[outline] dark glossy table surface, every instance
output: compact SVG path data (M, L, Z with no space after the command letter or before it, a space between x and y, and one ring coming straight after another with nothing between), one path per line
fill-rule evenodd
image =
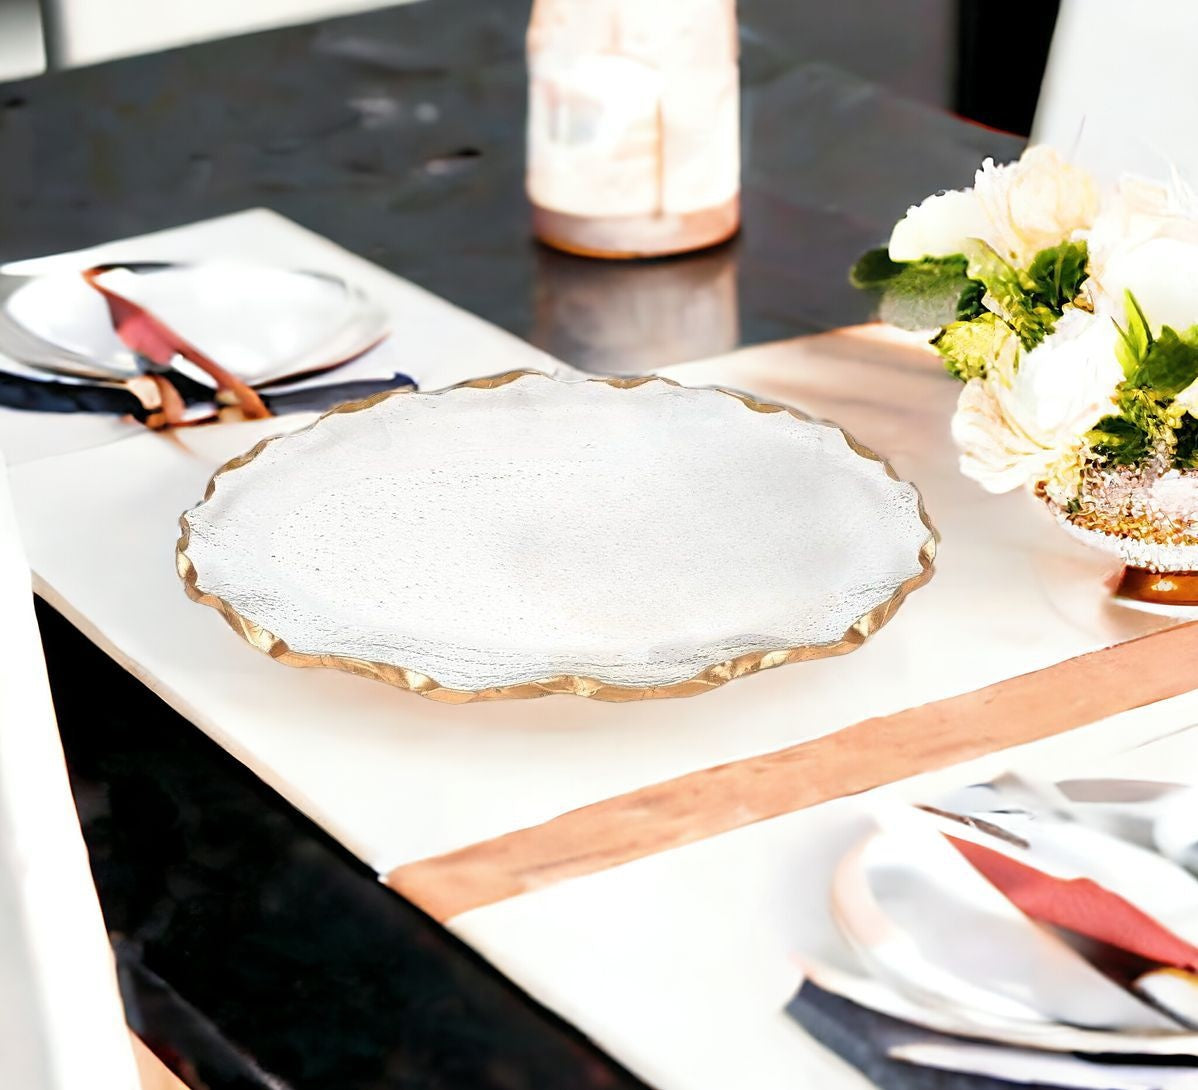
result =
M945 0L847 0L833 8L807 0L743 0L744 228L740 239L700 257L655 263L603 264L558 254L531 242L522 190L525 93L523 38L529 0L427 0L421 3L318 25L255 35L69 72L7 87L0 96L0 257L17 257L76 247L263 204L580 366L633 370L859 321L869 308L846 284L844 271L857 253L878 242L909 203L938 188L967 183L983 155L1011 156L1019 141L951 118L938 104L957 94L958 6ZM1011 44L1001 26L985 29L997 49Z
M847 285L846 270L858 252L881 241L904 207L937 188L966 184L982 157L1017 154L1022 139L963 122L945 109L963 101L984 117L988 102L974 76L987 70L972 0L855 0L830 7L810 0L743 0L744 229L738 240L702 255L650 263L602 264L551 252L530 241L522 192L526 0L431 0L409 6L132 59L0 87L0 259L72 248L263 204L582 367L634 370L860 321L870 306ZM624 1088L642 1084L404 901L45 606L40 615L65 748L104 912L116 947L131 1022L192 1087L291 1087L315 1090ZM1012 50L1035 76L1050 28L1039 13L985 28L991 50Z

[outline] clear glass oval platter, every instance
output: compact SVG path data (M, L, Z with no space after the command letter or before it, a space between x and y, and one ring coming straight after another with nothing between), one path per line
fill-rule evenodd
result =
M725 390L686 388L659 377L565 381L519 371L430 393L392 393L337 408L305 430L265 441L217 471L202 502L182 517L176 563L190 597L216 608L250 644L289 665L335 667L451 702L564 693L614 700L693 695L757 670L853 650L888 620L908 593L930 579L936 536L915 488L835 426Z

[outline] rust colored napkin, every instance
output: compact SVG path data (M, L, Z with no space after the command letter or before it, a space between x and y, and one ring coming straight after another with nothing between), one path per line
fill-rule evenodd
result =
M115 331L128 348L162 367L168 366L176 354L183 356L211 376L217 384L218 393L228 393L248 419L260 419L271 415L258 393L247 384L228 371L139 305L100 282L104 273L125 266L113 264L96 266L82 271L83 279L106 299ZM160 389L167 424L182 423L185 404L163 376L151 375Z
M1047 874L999 852L965 840L947 836L950 842L980 874L1029 917L1099 941L1164 966L1198 973L1198 948L1176 935L1130 902L1088 878L1064 879Z

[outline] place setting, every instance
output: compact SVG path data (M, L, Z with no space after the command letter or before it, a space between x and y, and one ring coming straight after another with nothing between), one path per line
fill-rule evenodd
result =
M836 865L825 896L845 949L810 958L799 952L805 981L787 1011L801 1025L884 1087L1036 1085L1048 1087L1155 1088L1189 1087L1198 1083L1195 1036L1198 896L1194 786L1168 781L1090 777L1044 784L1013 773L915 805L880 802L868 811L872 828Z
M77 271L24 276L0 272L0 405L33 411L126 414L155 429L213 421L223 413L249 419L330 406L336 402L413 384L408 375L394 369L397 355L386 313L359 289L335 276L227 260L174 264L162 262L108 263Z

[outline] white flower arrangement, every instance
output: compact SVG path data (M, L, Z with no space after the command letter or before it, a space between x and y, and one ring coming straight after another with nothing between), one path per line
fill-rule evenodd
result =
M952 425L964 473L995 493L1031 485L1061 513L1073 517L1094 506L1088 485L1122 474L1156 481L1198 470L1198 199L1176 178L1168 185L1127 178L1105 193L1087 173L1046 147L1032 147L1016 162L999 167L987 159L970 189L940 193L911 208L893 229L888 248L865 255L853 270L854 283L881 291L881 317L906 328L936 329L932 341L950 372L964 383ZM1198 502L1167 522L1198 541Z

